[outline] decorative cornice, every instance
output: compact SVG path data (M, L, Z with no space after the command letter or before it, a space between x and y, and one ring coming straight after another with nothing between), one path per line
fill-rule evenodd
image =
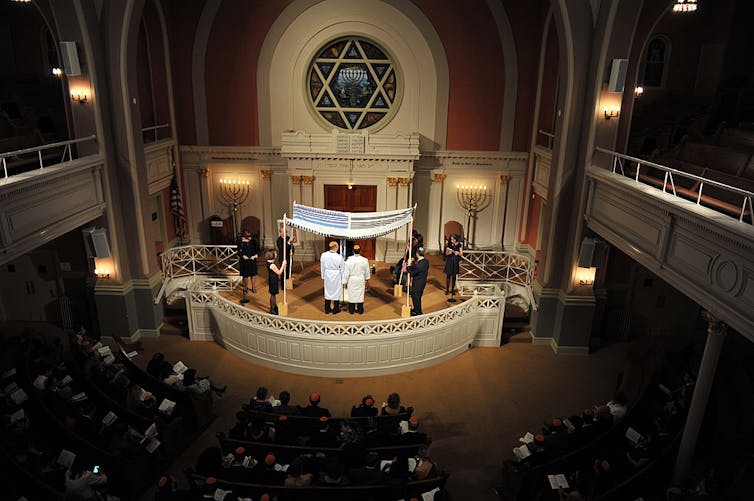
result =
M508 184L508 183L510 180L510 176L508 175L500 175L499 178L500 183L504 185Z

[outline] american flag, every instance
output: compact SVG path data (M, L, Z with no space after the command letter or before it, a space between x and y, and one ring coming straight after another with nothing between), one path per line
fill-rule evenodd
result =
M185 235L186 225L186 219L181 195L180 194L175 168L174 167L173 176L169 187L170 207L170 211L173 217L175 232L180 244L182 243Z

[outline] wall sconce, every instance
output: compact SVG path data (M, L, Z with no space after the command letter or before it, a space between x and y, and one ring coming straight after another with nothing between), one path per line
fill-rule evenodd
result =
M605 107L603 110L604 112L604 116L606 120L610 120L611 118L618 117L620 112L620 107L618 106L613 106L609 107Z
M587 268L577 267L575 277L580 285L593 285L594 283L596 272L596 268Z
M57 67L53 67L51 72L53 76L60 78L62 74L62 72L61 68Z
M644 91L643 87L641 86L637 86L634 91L635 97L636 98L640 98L642 95Z
M94 270L95 275L100 279L110 279L110 273L103 270L97 268L97 269Z
M673 6L673 12L680 12L682 13L693 12L697 10L697 0L677 0Z
M77 101L81 104L86 103L88 98L88 90L80 88L75 89L71 89L71 98L73 101Z

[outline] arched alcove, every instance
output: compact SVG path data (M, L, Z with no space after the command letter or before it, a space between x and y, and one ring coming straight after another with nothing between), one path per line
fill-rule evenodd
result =
M403 81L403 96L401 105L390 122L379 133L387 134L419 132L423 149L436 149L444 147L447 127L448 71L444 51L437 35L417 8L402 4L401 9L377 0L370 0L356 3L345 0L327 0L313 5L303 0L291 5L282 13L271 28L262 48L257 73L259 94L260 140L262 144L280 145L280 133L287 130L304 130L312 132L328 132L311 112L306 87L306 73L313 55L328 41L347 35L361 35L377 42L394 56L402 71Z

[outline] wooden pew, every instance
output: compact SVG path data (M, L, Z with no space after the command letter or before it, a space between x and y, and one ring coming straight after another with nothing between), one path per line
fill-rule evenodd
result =
M436 477L419 481L411 481L393 484L329 486L293 487L235 482L231 482L218 478L217 487L231 491L238 496L249 496L257 500L264 493L277 497L279 501L294 500L326 500L330 501L386 500L409 499L413 497L421 498L421 494L437 488L443 489L449 476L447 472L443 472ZM196 498L201 498L206 477L187 470L185 473L189 481L190 487Z

